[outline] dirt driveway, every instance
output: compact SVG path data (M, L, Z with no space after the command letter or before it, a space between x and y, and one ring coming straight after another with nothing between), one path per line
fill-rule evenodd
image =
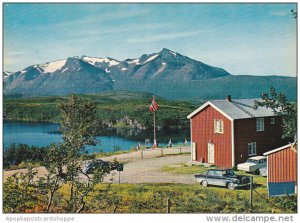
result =
M185 163L190 160L190 154L186 154L191 150L188 148L173 148L169 149L163 149L163 157L160 149L148 150L143 150L143 160L142 157L142 152L140 151L123 154L115 155L101 158L101 159L109 161L116 159L120 162L125 162L124 169L120 174L120 179L121 183L178 183L191 184L195 183L193 175L182 175L167 173L162 171L162 167L168 165L173 165L183 163ZM108 182L110 177L113 176L113 182L117 183L119 179L119 173L115 170L112 175L109 176L104 180ZM14 170L10 171L4 171L4 177L12 176L11 175L16 172L23 172L26 170ZM35 169L41 174L45 174L46 172L45 168L39 167Z
M180 175L176 174L176 175L162 171L162 167L166 165L172 165L182 163L186 163L190 158L190 154L180 155L166 156L155 158L151 158L142 160L138 160L128 163L124 165L124 171L120 173L120 178L121 183L178 183L191 184L195 183L193 175ZM118 173L115 174L114 181L117 182L118 180Z

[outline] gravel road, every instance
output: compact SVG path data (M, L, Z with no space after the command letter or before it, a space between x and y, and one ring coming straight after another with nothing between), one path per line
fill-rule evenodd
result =
M161 156L161 149L151 149L147 150L128 153L110 156L101 158L101 159L109 161L116 159L120 162L125 162L124 169L120 174L120 179L121 183L174 183L193 184L195 183L193 175L183 175L167 173L162 171L162 167L168 165L174 165L182 163L185 163L190 160L190 155L186 152L190 152L190 148L183 148L182 146L181 150L179 148L163 149L163 156ZM22 169L18 170L4 171L4 178L10 176L16 172L25 172L26 170ZM109 181L109 177L113 176L113 181L117 183L119 179L119 175L117 171L113 171L113 174L107 177L106 177L105 181ZM46 172L45 167L39 167L35 168L39 174L45 174ZM180 150L182 153L184 154L180 154ZM143 154L143 160L142 157L142 152Z

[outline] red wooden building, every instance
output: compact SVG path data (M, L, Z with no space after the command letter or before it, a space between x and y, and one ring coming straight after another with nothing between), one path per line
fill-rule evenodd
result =
M208 163L222 167L232 167L247 160L247 158L252 156L261 155L272 148L278 148L286 143L282 138L281 117L275 115L271 109L261 107L254 109L254 99L243 99L231 100L231 96L227 96L226 100L215 100L209 101L190 114L187 118L190 119L191 137L191 160L197 162Z
M273 196L290 194L296 192L297 180L297 143L292 143L294 144L289 144L279 148L272 150L263 154L267 156L268 180L268 192L269 196Z

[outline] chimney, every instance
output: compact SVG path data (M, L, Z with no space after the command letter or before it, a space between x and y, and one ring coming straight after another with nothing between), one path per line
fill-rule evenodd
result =
M226 101L231 102L231 95L227 95L226 97Z

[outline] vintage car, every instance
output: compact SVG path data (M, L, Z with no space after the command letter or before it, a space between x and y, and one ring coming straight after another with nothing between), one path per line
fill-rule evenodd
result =
M267 177L268 173L267 167L263 167L259 169L260 175L264 177Z
M242 187L247 186L250 184L250 180L249 176L240 175L236 175L232 169L209 169L203 174L196 174L195 177L197 182L206 187L206 186L210 185L223 186L227 187L232 190L238 187Z
M108 161L104 161L100 159L96 159L98 160L89 161L84 167L82 171L82 172L86 174L90 174L94 172L95 169L110 170L115 170L119 167L113 163Z
M260 173L259 169L267 166L267 158L264 156L256 156L254 157L248 158L248 160L244 163L239 164L237 165L237 169L240 170L251 173L259 174Z

